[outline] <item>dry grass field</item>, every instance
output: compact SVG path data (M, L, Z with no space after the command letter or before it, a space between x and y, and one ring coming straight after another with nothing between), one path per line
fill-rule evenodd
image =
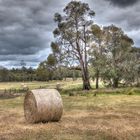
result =
M64 109L63 115L60 122L43 123L35 124L29 124L24 120L23 104L24 96L17 97L8 99L0 98L0 140L139 140L140 138L140 95L134 95L114 94L116 95L110 94L100 94L95 97L90 91L87 95L70 96L67 94L62 94Z
M22 88L23 83L24 84L26 85L31 89L39 88L40 87L53 88L55 87L57 83L59 83L65 88L70 87L74 87L75 85L78 86L76 85L81 85L81 79L79 79L76 81L72 81L72 79L68 79L65 81L57 81L43 82L39 82L35 81L31 82L0 82L0 90L11 89L15 88L16 89Z

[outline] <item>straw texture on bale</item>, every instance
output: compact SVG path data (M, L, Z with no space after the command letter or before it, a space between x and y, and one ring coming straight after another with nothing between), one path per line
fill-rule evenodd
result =
M63 111L63 105L61 97L58 91L54 89L39 89L35 90L32 90L27 93L24 100L24 113L26 121L30 123L44 122L55 121L59 121L61 118Z

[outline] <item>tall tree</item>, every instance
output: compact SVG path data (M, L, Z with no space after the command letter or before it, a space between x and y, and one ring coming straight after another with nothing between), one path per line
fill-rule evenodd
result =
M92 57L91 62L92 66L93 66L95 71L96 85L96 89L100 88L99 87L99 79L101 76L102 71L104 68L106 64L106 49L105 42L106 40L103 29L99 26L97 24L93 24L91 27L91 31L93 38L92 42L93 42L92 46L90 50L90 53Z
M65 57L63 53L62 52L61 48L58 46L60 45L55 42L52 42L51 45L52 52L52 56L54 57L56 63L55 64L57 71L57 76L59 79L63 79L64 75L64 70L63 69L65 60L64 62L64 59Z
M57 63L56 59L53 54L50 54L47 59L47 60L40 63L38 68L37 71L37 76L40 78L38 79L44 81L47 80L53 80L54 71L56 70L56 61Z
M127 58L128 58L125 62L123 66L124 73L123 77L125 81L125 85L129 86L128 85L134 86L132 85L136 86L140 86L140 48L132 47L131 51L129 53Z
M87 3L83 3L79 1L71 1L64 9L64 11L65 15L63 16L58 13L55 14L54 20L58 23L58 27L54 30L54 34L62 49L63 49L63 53L67 54L67 57L72 57L77 61L79 62L81 68L82 74L83 84L83 88L84 90L88 90L91 88L89 79L88 62L88 50L90 38L89 31L89 27L90 27L92 23L92 19L95 14L95 12L90 9L88 4Z
M132 45L134 44L132 39L130 38L125 34L124 33L121 28L119 28L113 25L106 27L104 27L104 29L106 36L106 43L107 47L108 55L107 55L109 63L108 64L109 70L109 74L111 71L111 75L113 82L113 87L116 88L118 87L119 82L122 78L123 73L124 63L127 59L130 51L132 49Z

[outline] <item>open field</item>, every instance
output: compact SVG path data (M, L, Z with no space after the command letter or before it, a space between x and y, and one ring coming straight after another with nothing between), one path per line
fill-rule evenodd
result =
M71 79L66 80L68 81L57 81L43 82L39 82L35 81L31 82L1 82L0 85L0 90L9 89L13 89L13 88L17 89L22 88L23 83L24 84L27 85L30 89L41 88L39 87L44 87L49 88L47 87L51 88L52 86L52 88L56 87L56 84L59 83L64 87L66 88L69 87L73 86L72 87L76 85L77 87L77 85L81 85L82 84L81 79L76 80L76 82L71 80Z
M64 106L64 112L62 118L60 122L49 123L29 124L24 120L23 104L24 96L21 96L13 98L5 99L1 98L0 101L0 140L139 140L140 138L140 98L139 94L134 95L114 94L100 94L95 97L89 90L88 94L74 96L70 96L67 94L62 93L62 95ZM67 83L67 86L72 85ZM39 84L42 85L42 83Z
M28 89L33 89L43 87L48 88L52 88L56 87L57 82L58 83L61 84L62 87L66 89L73 88L78 86L82 86L82 80L80 78L75 81L71 80L73 79L67 78L67 80L66 81L62 80L64 81L57 81L41 82L36 81L30 82L0 82L0 90L11 89L15 89L13 88L17 89L22 88L23 83L24 84L28 86L30 88ZM91 86L94 87L95 87L95 82L91 81ZM103 85L100 81L100 87L103 87Z

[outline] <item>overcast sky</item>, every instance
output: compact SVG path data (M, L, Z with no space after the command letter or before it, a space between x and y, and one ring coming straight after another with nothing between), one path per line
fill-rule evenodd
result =
M23 60L26 62L27 66L37 67L37 66L41 61L45 60L50 52L50 43L54 40L52 32L56 26L53 20L54 13L58 12L62 12L62 11L65 6L71 0L0 0L0 66L9 67L7 68L16 67L20 66L20 61ZM91 8L95 11L96 15L94 19L95 23L102 25L107 25L114 24L122 28L130 37L134 39L136 47L140 47L140 0L82 0L83 2L87 2Z

